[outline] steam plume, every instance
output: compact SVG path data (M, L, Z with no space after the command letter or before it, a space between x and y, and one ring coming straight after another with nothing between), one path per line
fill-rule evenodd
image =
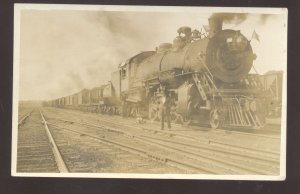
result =
M212 14L210 18L215 19L217 19L223 21L225 23L232 23L236 25L237 25L243 22L247 19L248 15L247 13L216 13Z

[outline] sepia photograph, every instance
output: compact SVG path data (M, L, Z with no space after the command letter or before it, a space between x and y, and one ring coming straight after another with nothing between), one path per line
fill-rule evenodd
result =
M286 8L251 8L158 6L67 5L44 4L14 4L14 46L12 147L11 170L12 176L51 177L135 178L252 180L284 180L286 175L287 37L287 18L288 12Z

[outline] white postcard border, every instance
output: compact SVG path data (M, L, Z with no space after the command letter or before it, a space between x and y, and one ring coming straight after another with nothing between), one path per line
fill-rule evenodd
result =
M286 179L286 152L287 128L286 123L287 111L286 113L287 105L287 23L287 16L288 12L287 8L266 8L218 7L194 7L172 6L146 6L104 5L78 5L56 4L22 4L19 3L14 5L14 23L13 68L13 92L12 139L11 176L28 177L70 177L93 178L134 178L157 179L203 179L226 180L260 180L281 181ZM18 110L19 88L20 43L20 19L22 10L76 10L115 11L154 12L198 12L204 9L213 12L224 12L252 13L275 14L282 14L286 22L284 40L286 51L283 55L286 63L283 75L282 102L281 134L280 151L280 176L251 175L211 175L189 174L142 174L120 173L20 173L16 172L17 147L18 129Z

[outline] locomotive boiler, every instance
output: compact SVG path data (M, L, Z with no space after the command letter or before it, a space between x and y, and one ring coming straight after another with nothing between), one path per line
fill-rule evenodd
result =
M256 56L253 52L250 42L241 32L229 29L222 30L222 19L212 18L209 19L209 33L204 35L196 30L192 31L190 27L182 27L178 29L178 36L174 39L173 44L167 43L163 43L154 51L143 52L123 62L119 66L119 70L112 74L112 83L116 94L122 104L122 113L128 116L134 116L141 115L148 117L152 120L159 120L158 108L163 91L170 93L173 100L173 105L171 114L174 122L180 122L186 124L192 123L209 124L212 128L225 127L238 127L257 128L263 126L264 120L262 105L264 104L260 84L254 75L249 74Z

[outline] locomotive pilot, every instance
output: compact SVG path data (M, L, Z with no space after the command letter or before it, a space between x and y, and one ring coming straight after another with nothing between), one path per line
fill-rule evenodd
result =
M164 92L164 94L161 99L160 105L160 109L159 113L160 111L161 121L161 130L164 130L164 125L165 119L166 119L168 126L169 131L171 128L171 118L170 114L171 110L171 102L172 104L170 93L166 92Z

